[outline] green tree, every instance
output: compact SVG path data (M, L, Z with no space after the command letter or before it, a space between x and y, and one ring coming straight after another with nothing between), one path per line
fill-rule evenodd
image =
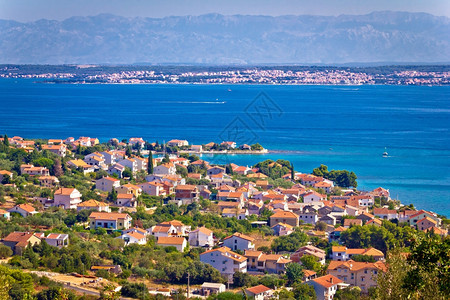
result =
M361 299L361 289L358 287L348 287L346 288L337 290L335 295L334 298L334 299L339 300L357 300Z
M148 174L153 174L154 167L153 162L153 158L152 153L153 152L149 151L148 162Z
M8 247L4 245L0 244L0 258L4 259L5 258L10 257L13 253L13 252L10 247Z
M295 283L293 286L293 292L296 300L315 300L316 298L316 294L314 289L311 285L300 283Z
M316 272L318 272L321 270L322 266L320 263L321 262L318 262L316 257L312 255L303 255L300 260L305 269L312 270Z
M304 275L303 271L303 267L300 264L296 263L291 263L287 265L286 270L286 276L290 283L298 282L301 281Z
M293 252L297 250L301 247L305 245L309 240L308 234L307 236L306 233L300 231L296 231L292 233L292 234L284 236L279 237L274 240L273 241L271 247L273 251L280 252L280 251Z
M3 138L3 143L5 147L9 147L10 145L8 136L5 134Z

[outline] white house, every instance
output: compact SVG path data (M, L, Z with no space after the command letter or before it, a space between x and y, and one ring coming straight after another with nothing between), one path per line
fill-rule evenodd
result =
M123 159L119 161L118 160L118 164L122 165L122 166L130 168L133 173L135 173L140 170L138 170L138 165L136 161L134 159L130 158L125 158L127 159Z
M76 209L78 204L82 203L81 198L81 194L77 189L73 188L61 188L57 190L56 190L54 194L54 203L53 205L58 207L62 207L65 209Z
M319 193L314 191L310 191L303 195L303 202L306 203L317 202L322 201L327 199L326 195L323 195Z
M117 188L120 187L120 180L115 178L109 177L104 177L97 180L96 181L96 189L98 189L105 192L111 192L112 190Z
M66 156L67 146L64 144L60 144L58 145L42 145L42 150L47 150L61 157L65 157Z
M18 213L24 217L25 217L39 213L35 210L35 208L28 204L19 204L21 205L17 205L7 211L10 213L11 213L15 212Z
M227 276L230 280L235 272L247 273L247 258L232 251L227 247L222 247L220 248L214 249L206 251L200 254L200 261L210 265L219 271L221 274Z
M147 239L146 235L136 231L130 231L126 233L124 233L120 236L117 238L124 240L125 244L125 246L132 244L136 244L143 245L147 243Z
M187 140L182 140L174 139L167 142L167 145L171 147L175 147L175 146L177 147L188 146L189 144Z
M234 250L254 250L255 246L254 243L254 238L244 235L240 233L234 233L234 234L225 238L224 237L223 244L224 246Z
M193 231L189 232L188 237L189 243L191 246L210 247L214 246L214 241L213 232L205 227L199 227L199 228Z
M166 163L155 167L153 171L153 174L158 175L175 175L176 173L176 168L174 164L172 163Z
M49 245L54 246L60 248L67 247L69 244L69 235L67 234L54 233L50 233L47 237L42 237L41 240L45 240Z

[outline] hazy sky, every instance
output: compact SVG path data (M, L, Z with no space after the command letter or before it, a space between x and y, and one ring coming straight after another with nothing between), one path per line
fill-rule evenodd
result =
M198 15L207 13L236 14L243 14L280 15L293 14L298 15L303 14L326 15L353 14L364 14L374 11L387 10L417 12L425 12L440 16L450 17L450 0L218 0L81 0L0 0L0 19L11 19L21 21L31 21L43 18L61 20L73 16L86 16L107 13L131 17L135 16L148 17L161 17L178 15Z

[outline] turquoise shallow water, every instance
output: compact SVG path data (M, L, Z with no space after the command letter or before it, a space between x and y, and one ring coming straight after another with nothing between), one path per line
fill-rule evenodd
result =
M0 132L30 138L59 138L85 136L97 137L104 141L112 137L123 138L141 136L149 140L166 141L173 138L184 138L195 144L213 141L234 140L240 143L251 143L256 141L277 152L264 155L235 155L227 159L243 165L251 165L263 159L286 159L292 161L297 171L308 172L323 162L331 169L347 169L356 171L360 188L369 189L382 186L390 189L392 196L397 197L404 203L412 203L418 207L450 216L450 87L406 86L299 86L245 85L234 86L216 85L62 85L36 83L32 80L1 79L0 84ZM220 162L227 160L222 155L207 158ZM386 158L381 157L386 147L390 155Z

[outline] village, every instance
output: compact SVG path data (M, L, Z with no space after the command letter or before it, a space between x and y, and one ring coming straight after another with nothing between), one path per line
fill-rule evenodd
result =
M125 297L148 299L157 295L168 297L181 293L188 298L229 299L233 298L213 298L226 293L243 294L254 299L346 299L346 293L358 295L359 299L369 299L377 289L380 276L389 271L388 255L395 249L400 249L404 257L413 245L412 236L447 239L448 220L443 216L392 200L390 190L382 187L369 191L357 190L356 174L343 170L329 170L323 165L309 172L295 170L290 162L282 160L261 162L253 166L242 166L231 163L220 165L201 159L201 153L230 152L267 152L261 145L238 145L231 140L192 146L187 140L174 139L162 144L134 137L124 140L112 139L105 143L91 137L39 140L5 136L0 139L0 243L11 251L0 251L5 265L11 264L22 269L70 274L84 281L70 284L70 279L63 284L105 293L108 281L114 287L110 293L118 293ZM108 246L91 259L82 258L83 266L70 269L57 266L64 262L45 263L42 244L47 244L62 258L77 243L94 242ZM38 216L55 219L64 214L64 220L40 224ZM145 251L156 251L152 262L142 259ZM144 295L132 292L138 286L148 291ZM156 253L161 253L167 262L159 262ZM192 265L201 270L195 276ZM158 273L158 268L164 269L165 275Z

